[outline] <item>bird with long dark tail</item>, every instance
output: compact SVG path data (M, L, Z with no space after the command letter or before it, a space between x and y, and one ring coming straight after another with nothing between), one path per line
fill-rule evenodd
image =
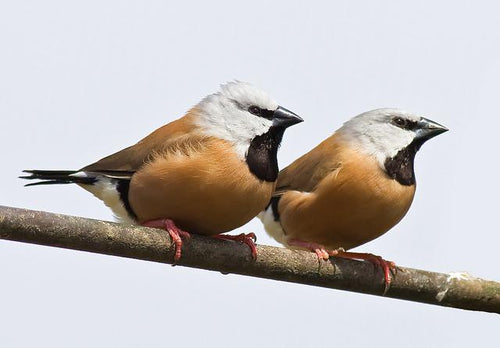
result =
M302 121L300 117L277 104L268 94L248 83L236 81L222 85L220 91L206 97L180 118L156 130L136 144L77 170L26 170L27 175L21 178L40 180L26 186L75 183L93 194L109 207L119 220L164 229L169 233L176 246L175 260L180 260L183 240L193 233L242 241L250 246L253 257L257 257L253 233L236 236L220 235L246 223L265 208L274 190L278 173L277 152L286 128Z

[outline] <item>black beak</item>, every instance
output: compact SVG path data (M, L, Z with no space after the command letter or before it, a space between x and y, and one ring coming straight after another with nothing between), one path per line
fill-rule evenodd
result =
M272 126L277 127L286 128L298 123L303 122L303 119L294 113L287 109L280 106L278 106L278 108L274 111L273 116L273 121Z
M416 135L416 139L418 139L423 142L428 140L438 135L448 131L448 128L433 121L422 117L420 121L418 121L417 126L415 131Z

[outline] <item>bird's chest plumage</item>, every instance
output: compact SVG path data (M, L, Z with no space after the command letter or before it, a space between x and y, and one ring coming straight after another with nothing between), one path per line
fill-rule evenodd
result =
M329 248L336 248L341 247L348 249L365 243L383 234L401 220L408 210L412 202L416 186L404 186L388 176L373 159L354 153L349 153L342 161L341 166L336 170L328 174L311 193L290 192L280 200L281 222L287 236L323 244Z
M190 232L211 235L231 230L247 222L266 206L274 189L274 183L259 180L249 171L247 163L236 155L228 143L219 140L215 140L196 145L191 149L180 149L159 155L134 175L130 184L129 200L139 222L162 218L172 218L178 226Z

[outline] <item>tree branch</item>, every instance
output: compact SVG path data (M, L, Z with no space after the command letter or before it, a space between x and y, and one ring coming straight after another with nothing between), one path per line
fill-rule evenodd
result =
M379 269L375 271L371 263L337 258L332 258L330 262L319 262L314 253L267 246L258 246L258 259L253 261L247 246L240 243L193 235L189 242L184 243L182 257L178 263L179 265L210 270L331 288L382 296L384 289L383 275ZM160 230L50 213L0 206L0 238L10 240L45 245L171 264L173 260L174 247L169 235L164 231ZM407 268L399 267L390 288L385 295L387 297L471 310L500 313L500 283L471 277L465 274L445 274Z

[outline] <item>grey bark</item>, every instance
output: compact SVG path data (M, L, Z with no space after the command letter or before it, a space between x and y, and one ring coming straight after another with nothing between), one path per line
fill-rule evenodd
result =
M258 245L258 259L253 261L248 247L238 242L220 240L202 236L192 235L191 240L184 243L181 258L178 265L228 273L238 274L329 288L345 290L412 301L471 310L500 313L500 282L479 279L466 274L446 274L399 267L388 290L384 296L384 284L382 271L367 262L334 258L327 261L318 262L316 255L310 252ZM171 264L173 260L174 248L170 237L167 232L161 230L30 210L0 206L0 238L8 240L38 244Z

